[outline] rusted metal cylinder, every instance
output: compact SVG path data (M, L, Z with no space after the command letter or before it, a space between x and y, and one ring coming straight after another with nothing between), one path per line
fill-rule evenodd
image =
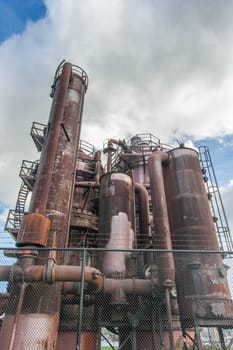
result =
M99 220L99 229L98 246L101 247L112 250L117 249L121 250L132 249L134 237L133 236L133 184L132 180L128 175L120 173L107 173L101 177L100 182ZM100 268L106 276L120 276L124 277L126 274L126 258L129 257L129 253L124 251L108 251L100 254Z
M152 244L154 249L171 250L172 248L168 215L166 198L164 185L163 172L163 168L162 164L168 161L168 153L160 151L155 151L152 155L148 160L148 167L150 179L151 197L152 205L153 219L154 231L152 235ZM168 279L174 282L175 280L175 270L174 261L172 253L166 252L162 253L156 253L155 258L158 269L159 283L162 284Z
M179 306L181 315L181 319L190 319L191 324L194 317L206 320L218 317L227 318L233 318L233 311L231 299L226 277L226 268L224 264L219 250L219 246L212 216L197 152L192 149L182 147L169 151L170 158L168 166L164 169L164 173L172 242L173 248L179 250L212 250L220 253L219 254L203 253L175 253L176 278Z
M29 213L39 213L48 217L51 223L47 246L52 245L54 233L56 233L56 247L66 247L69 236L69 226L71 211L73 191L76 173L77 149L79 144L84 97L87 86L86 81L87 77L85 72L81 68L73 66L69 63L64 63L60 68L55 80L55 92L47 129L47 133L43 147L39 166L30 204ZM61 293L60 284L55 284L48 286L41 282L34 286L32 291L27 291L23 304L24 311L19 315L15 328L17 336L17 344L10 345L10 350L27 349L32 349L28 343L31 334L30 323L33 328L33 350L44 348L51 350L55 348L59 318ZM42 233L41 226L41 220L36 221L40 223L39 227L32 227L36 231L40 231L41 237L32 238L31 242L29 229L33 226L31 222L19 237L19 244L21 245L25 242L28 244L38 244L43 245L47 239L47 231ZM7 314L3 322L3 329L5 322L7 324L14 315L14 310ZM7 336L1 345L1 348L8 349L6 345L11 334L8 330ZM63 253L57 255L57 260L60 263L64 261ZM40 296L39 304L35 296ZM20 297L14 295L14 300Z
M212 215L203 179L203 175L200 166L198 154L194 149L184 148L180 147L169 152L170 156L169 166L164 170L166 185L166 191L172 235L172 244L174 249L186 249L191 250L206 249L219 251L219 245Z
M31 213L25 216L24 216L21 224L19 232L17 236L17 240L16 245L19 246L33 245L45 247L47 245L47 241L50 227L50 220L43 215L44 214L36 213Z
M60 79L56 83L56 88L50 115L47 132L47 136L42 150L40 162L30 204L30 212L38 212L42 214L45 214L48 198L48 196L52 180L52 176L58 147L59 137L61 131L61 127L67 95L67 90L70 82L72 70L72 65L69 63L64 63L63 70Z
M56 341L54 335L58 326L59 318L59 314L52 315L50 314L29 313L20 315L17 325L15 325L15 315L8 315L4 320L1 331L0 341L0 345L1 349L8 350L26 350L45 349L52 350L56 348ZM15 329L15 334L13 339L12 333L12 329Z
M56 155L56 159L54 163L51 185L49 191L48 201L46 209L46 214L51 221L51 231L56 231L57 247L66 247L68 243L69 233L69 226L72 208L72 200L74 189L76 173L77 151L79 145L82 119L83 106L86 89L86 85L82 75L73 70L67 90L66 99L64 105L63 117L62 117Z

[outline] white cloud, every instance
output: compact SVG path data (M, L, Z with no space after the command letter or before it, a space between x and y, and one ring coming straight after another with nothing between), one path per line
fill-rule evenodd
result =
M0 74L1 78L0 101L0 149L1 153L0 174L1 181L0 198L3 202L14 202L17 194L19 181L17 177L21 159L37 160L38 155L34 150L29 134L32 121L47 122L51 102L49 95L52 78L57 65L64 58L84 68L89 75L90 83L86 97L82 136L100 148L106 137L124 138L135 133L151 132L167 143L174 139L183 139L184 134L196 139L233 133L233 124L231 120L233 109L232 98L233 80L229 78L233 73L232 52L233 26L231 15L233 8L233 2L206 1L196 0L187 1L173 0L164 2L147 0L143 1L137 0L88 0L84 2L80 0L46 0L47 14L45 18L35 23L29 22L24 32L19 35L15 35L0 46Z

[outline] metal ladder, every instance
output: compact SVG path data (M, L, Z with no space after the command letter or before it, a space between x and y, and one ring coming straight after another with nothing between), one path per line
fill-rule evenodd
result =
M224 252L233 252L233 243L226 215L221 196L219 188L213 166L208 146L199 146L199 156L201 167L202 167L203 177L206 185L208 198L209 198L214 221L216 226L216 229L218 236L220 247Z

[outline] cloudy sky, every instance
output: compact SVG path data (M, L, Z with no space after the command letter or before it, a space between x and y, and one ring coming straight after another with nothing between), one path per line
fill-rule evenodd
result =
M39 156L29 135L32 121L47 123L51 102L49 95L50 87L56 67L64 59L80 66L86 70L90 81L85 101L84 120L81 137L101 148L103 140L109 137L120 138L128 138L136 133L153 133L165 143L192 142L196 145L207 144L210 149L232 232L233 232L233 214L231 209L233 204L233 97L233 0L165 0L84 0L0 0L0 119L1 123L0 132L0 202L1 222L5 219L9 207L14 208L20 182L18 174L22 159L36 160Z

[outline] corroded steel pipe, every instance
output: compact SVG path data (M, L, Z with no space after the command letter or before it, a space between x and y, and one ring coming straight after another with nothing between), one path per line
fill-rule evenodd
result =
M96 164L95 173L95 180L97 185L99 185L100 181L101 171L101 152L99 151L97 151L95 155Z
M44 281L48 283L63 282L76 282L81 280L81 274L82 270L81 266L59 265L54 264L50 267L47 265L33 265L23 270L17 265L12 265L0 266L0 281L8 281L10 278L15 281L36 282ZM157 284L157 280L155 278L152 283L151 279L122 279L104 278L100 271L91 267L85 267L84 275L85 277L85 282L92 284L95 288L95 292L103 291L106 294L114 294L117 290L122 289L126 295L150 295ZM75 283L67 285L70 292L77 291L77 286ZM52 280L47 275L51 276Z
M148 166L150 181L152 206L153 216L154 232L152 236L152 240L153 248L158 249L171 250L172 248L170 230L168 214L165 191L163 175L162 163L167 162L169 157L167 153L162 151L156 151L149 157L148 162ZM165 253L161 254L156 254L156 258L158 266L158 270L159 280L162 284L167 278L175 282L175 271L173 255L170 253Z
M149 236L149 202L148 193L146 189L143 185L138 183L134 183L135 191L138 196L139 217L140 234L139 234L137 238L138 242L138 248L141 248L146 246L148 242Z
M48 283L63 282L73 282L81 280L81 274L82 270L81 266L60 265L52 264L45 265L32 265L23 270L17 265L12 265L0 266L0 280L4 281L13 280L17 281L34 282L38 282L43 281ZM94 268L90 267L85 267L85 282L92 284L95 288L96 292L101 290L103 283L103 279L102 275L100 271Z
M110 294L110 295L114 294L120 289L127 295L151 295L152 292L157 285L157 281L155 278L154 280L148 279L134 279L136 278L128 279L120 279L104 278L103 283L103 292L106 294Z

